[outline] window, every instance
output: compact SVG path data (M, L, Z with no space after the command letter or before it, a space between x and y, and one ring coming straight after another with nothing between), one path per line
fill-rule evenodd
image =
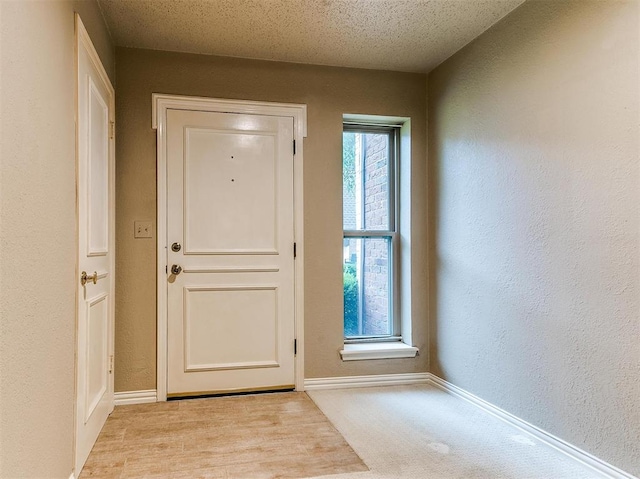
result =
M357 125L345 124L343 131L343 275L344 297L344 329L345 343L393 340L400 340L400 319L398 299L398 266L399 251L398 224L399 214L397 198L399 127Z

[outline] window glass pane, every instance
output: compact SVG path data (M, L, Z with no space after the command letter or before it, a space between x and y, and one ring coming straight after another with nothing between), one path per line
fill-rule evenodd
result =
M373 133L343 132L343 229L348 230L391 230L389 210L390 204L389 174L390 170L389 165L390 160L389 135L385 133Z
M344 238L343 249L344 319L345 337L389 335L393 333L391 309L391 269L390 260L391 240L390 236L380 238Z
M356 133L350 132L344 132L343 135L343 229L348 230L353 230L357 228L356 223L356 164L355 160L356 156Z
M388 134L370 134L363 134L364 168L364 183L363 192L365 208L364 219L364 229L373 230L389 230L389 138Z

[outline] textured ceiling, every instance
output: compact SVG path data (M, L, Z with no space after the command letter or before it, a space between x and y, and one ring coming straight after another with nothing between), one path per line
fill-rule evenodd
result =
M120 46L314 64L402 71L427 72L480 34L523 2L525 0L98 0L115 42Z

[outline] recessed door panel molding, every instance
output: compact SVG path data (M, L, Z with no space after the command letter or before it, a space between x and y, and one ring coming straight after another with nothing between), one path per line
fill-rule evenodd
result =
M277 131L229 131L190 127L184 127L184 204L183 209L185 254L277 254L278 210L277 164L278 152Z
M109 313L108 308L108 294L103 293L87 302L87 326L86 343L92 346L86 350L86 378L85 423L89 420L95 409L102 400L109 387L108 376L108 359L109 355L108 346Z
M185 372L222 369L279 367L278 306L278 286L257 285L253 286L202 287L184 287L184 327Z
M96 85L91 76L87 74L88 114L88 136L89 134L87 170L88 176L87 183L89 187L87 197L89 205L88 224L88 234L87 255L92 256L106 255L108 251L109 223L109 130L109 114L108 99L103 98L103 94Z
M106 420L114 406L113 360L114 344L115 198L115 143L112 126L115 114L115 97L113 88L78 14L76 14L77 89L76 154L77 178L77 266L76 317L77 331L76 358L75 443L74 476L78 477L87 458Z
M249 266L245 267L223 267L204 269L185 269L184 272L187 273L260 273L279 272L280 268L276 266L269 267L269 266L264 267L260 266Z
M158 398L174 396L271 388L285 388L303 384L303 371L298 369L294 340L302 334L302 306L296 308L302 292L302 268L298 269L294 257L294 243L302 241L302 219L297 217L296 179L296 167L294 163L294 139L301 130L303 108L290 106L200 99L195 103L187 99L182 103L175 97L162 97L168 102L159 108L158 153L158 249L159 253L158 316ZM301 140L300 136L295 161L301 161ZM170 248L174 243L181 244L183 248Z

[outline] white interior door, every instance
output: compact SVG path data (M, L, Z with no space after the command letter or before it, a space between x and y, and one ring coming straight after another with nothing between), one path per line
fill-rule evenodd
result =
M293 117L178 110L168 110L167 115L167 259L168 314L167 396L179 396L238 391L294 388L294 381Z
M114 91L78 15L76 17L78 83L77 88L77 174L78 246L77 333L76 427L76 447L75 470L78 476L104 423L114 406L113 379L114 297L114 258L115 250L114 221L115 203L114 195L115 173L113 128L114 102Z

